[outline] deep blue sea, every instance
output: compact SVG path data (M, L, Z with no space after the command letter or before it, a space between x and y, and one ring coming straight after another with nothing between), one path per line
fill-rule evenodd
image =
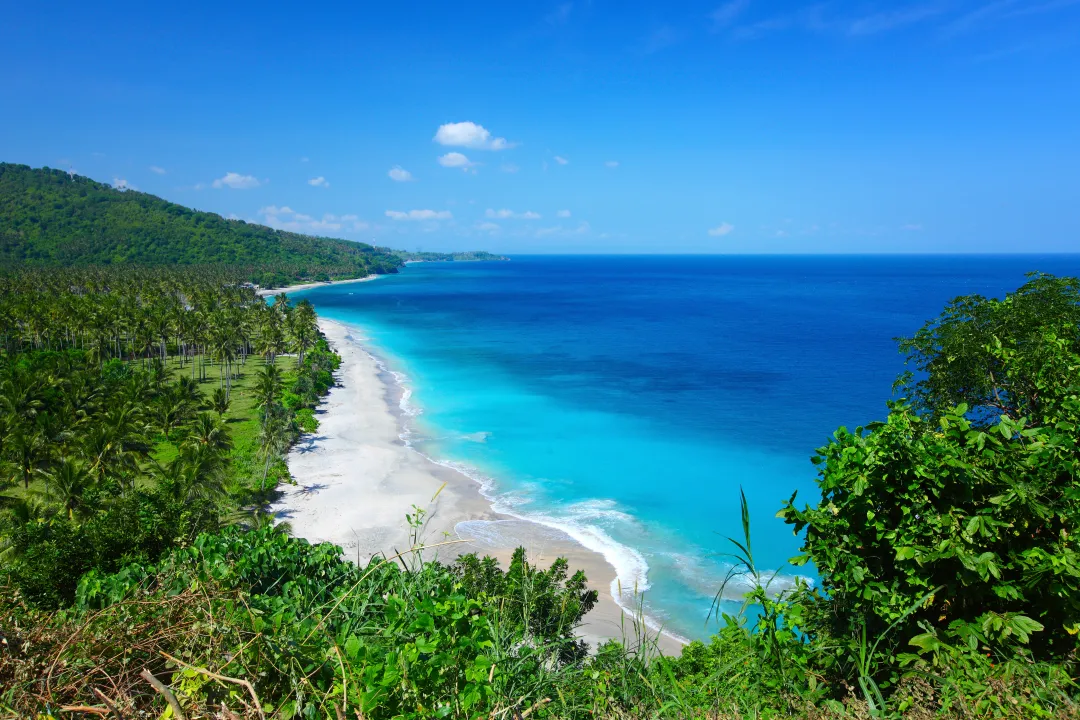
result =
M705 637L707 611L727 568L728 536L740 538L739 489L744 489L752 512L753 548L760 568L779 568L798 551L799 540L774 514L793 492L810 504L816 500L813 454L840 425L854 427L884 416L893 380L905 367L892 338L914 332L955 296L974 293L998 297L1022 284L1030 270L1080 276L1080 256L530 256L489 263L420 263L369 283L329 286L301 293L326 317L360 325L388 366L403 376L416 409L414 442L428 455L460 465L484 481L497 509L560 527L609 558L626 590L645 590L645 612L684 637Z

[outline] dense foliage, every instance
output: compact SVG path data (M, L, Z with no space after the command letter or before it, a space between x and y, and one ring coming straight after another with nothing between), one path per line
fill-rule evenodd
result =
M6 574L27 599L44 608L69 603L81 574L93 568L113 571L128 562L151 560L236 516L236 509L266 497L268 474L301 429L314 430L312 409L331 384L338 361L319 336L310 304L266 306L251 290L220 274L196 277L165 270L76 270L30 271L0 277L0 459L4 471L0 503L7 508L0 526ZM238 381L247 406L258 407L259 433L230 433L229 407L240 405L232 389ZM286 349L296 352L296 360L277 359ZM258 351L262 361L247 362Z
M209 718L618 718L873 717L1070 718L1080 716L1076 677L1080 604L1078 440L1080 428L1080 285L1041 275L1003 299L960 298L901 346L918 372L899 378L904 397L891 403L887 419L850 432L842 428L817 455L821 501L799 509L793 499L779 513L805 536L801 562L814 563L821 582L778 593L753 558L749 510L743 502L743 537L733 544L731 579L748 588L742 613L719 613L717 633L707 643L691 642L678 658L661 657L644 625L630 617L623 640L589 649L574 630L598 600L583 576L558 559L542 571L518 551L504 570L492 559L468 555L449 563L434 561L423 546L423 508L414 508L412 547L359 568L343 559L340 548L292 539L260 511L285 469L280 459L298 432L318 427L313 409L340 361L318 334L311 304L263 303L228 270L89 269L11 273L0 279L0 454L4 475L0 593L0 711L19 717L59 717L81 706L98 715Z
M806 530L803 562L813 561L822 576L821 590L805 600L801 628L817 643L836 647L834 672L851 674L858 665L866 637L885 638L877 678L887 684L896 678L898 666L940 665L974 653L1003 657L1028 656L1065 664L1074 672L1080 616L1080 360L1080 290L1077 281L1038 276L1002 300L973 297L957 298L942 315L900 345L921 373L899 380L911 395L891 404L887 419L850 432L843 428L817 455L822 496L817 506L798 510L792 501L781 513L799 531Z
M395 272L403 261L389 251L358 242L302 235L193 210L136 190L120 190L65 171L0 163L0 265L76 266L134 264L147 265L211 265L239 267L244 278L270 288L295 280L321 280L361 277L371 273Z

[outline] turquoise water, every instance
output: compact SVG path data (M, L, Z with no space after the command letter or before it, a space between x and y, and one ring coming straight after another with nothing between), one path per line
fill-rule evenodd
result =
M1080 276L1079 256L1019 257L543 257L515 257L510 263L422 263L369 283L329 286L296 294L310 299L322 316L362 326L374 349L407 386L412 442L426 454L464 469L481 482L497 510L559 527L613 563L625 590L644 590L648 616L682 636L703 637L716 628L705 624L710 604L726 571L727 536L740 538L739 489L744 488L752 511L754 550L760 567L781 569L788 581L796 571L783 565L800 543L774 513L795 490L803 501L815 501L815 469L808 459L839 425L855 426L883 416L892 380L904 367L891 338L913 332L955 295L974 293L998 295L1021 284L1030 269Z

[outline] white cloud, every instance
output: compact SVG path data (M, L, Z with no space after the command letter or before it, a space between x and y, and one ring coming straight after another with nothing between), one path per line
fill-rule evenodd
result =
M567 218L571 217L571 210L559 210L556 214L557 217L562 218Z
M328 188L330 184L323 176L319 176L309 180L308 184L315 187L321 187Z
M289 214L293 214L294 212L290 207L286 206L279 207L272 205L261 208L259 211L259 215L270 215Z
M713 29L718 30L729 25L739 16L749 3L749 0L731 0L716 8L709 16L713 23Z
M216 189L227 187L234 189L249 189L261 186L260 181L254 177L249 175L243 175L233 172L229 172L221 178L215 179L212 183L212 187Z
M714 228L708 229L708 235L716 237L729 235L734 230L734 226L726 222Z
M453 146L487 150L504 150L512 147L516 144L508 142L505 138L492 137L490 132L482 126L471 122L441 124L433 138L435 142L445 146Z
M509 209L486 209L485 216L490 219L518 219L533 220L540 219L541 215L532 211L528 211L517 213Z
M438 158L439 164L445 167L452 168L458 168L467 169L476 164L468 159L464 154L457 152L450 152Z
M495 223L491 222L481 222L476 224L475 228L478 230L487 232L496 233L501 230L501 226Z
M565 165L569 164L569 160L563 157L559 156L555 156L554 159L557 163L561 165Z
M368 223L362 221L354 214L349 214L338 216L332 213L326 213L321 218L317 219L307 214L294 212L288 205L279 207L271 205L261 208L258 213L264 220L264 224L273 228L293 232L309 234L324 234L344 231L351 232L364 230L369 227Z
M395 220L444 220L453 218L451 211L439 211L428 209L415 209L407 212L392 210L387 210L384 214L388 217Z
M616 168L620 165L619 161L611 160L605 162L605 166L609 168Z
M591 226L588 222L584 221L577 226L572 228L567 228L561 225L537 229L535 233L536 237L555 236L568 236L588 234L591 230Z
M414 179L411 173L400 166L396 166L388 171L388 176L393 180L399 182L408 182L414 180Z
M848 28L849 35L870 35L885 32L909 25L918 23L944 12L944 8L939 6L927 5L906 8L877 13L854 20Z
M119 190L125 191L128 190L136 190L138 188L132 185L125 179L114 177L113 182L113 187Z
M148 167L150 171L156 174L161 175L166 174L166 170L158 166L152 166Z

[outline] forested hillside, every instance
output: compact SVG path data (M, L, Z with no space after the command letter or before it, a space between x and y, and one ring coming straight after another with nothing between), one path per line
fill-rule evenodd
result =
M291 233L191 209L143 192L116 189L82 176L46 168L36 169L23 165L0 163L0 265L72 266L131 264L148 265L212 265L241 267L248 279L268 286L294 280L356 277L371 273L393 273L403 263L399 256L363 243Z

